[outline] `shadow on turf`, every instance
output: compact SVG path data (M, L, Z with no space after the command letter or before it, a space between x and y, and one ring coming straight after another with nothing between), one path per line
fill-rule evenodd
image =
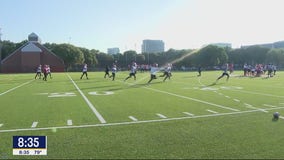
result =
M272 122L278 122L279 118L277 118L273 117L272 120Z
M201 77L197 75L198 76L185 76L181 78L192 78Z
M220 83L212 82L214 83L204 86L203 88L214 86L218 85L222 85L226 83Z
M146 86L149 85L154 84L165 83L161 81L157 82L149 82L151 83L141 84Z

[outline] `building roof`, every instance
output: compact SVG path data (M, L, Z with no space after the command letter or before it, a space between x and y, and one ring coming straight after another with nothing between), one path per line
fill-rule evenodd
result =
M42 50L33 43L31 42L30 42L20 50L22 51L20 52L24 52L22 53L27 52L42 52Z
M33 32L31 34L30 33L28 37L38 37L38 35Z
M41 40L38 36L38 35L33 32L28 36L28 41L41 43Z

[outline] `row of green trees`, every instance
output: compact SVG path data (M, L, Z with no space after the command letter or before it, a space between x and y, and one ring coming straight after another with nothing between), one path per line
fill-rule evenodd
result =
M234 49L230 48L224 48L213 45L209 45L201 49L197 50L188 49L186 50L179 50L169 49L168 51L161 53L145 53L139 54L135 51L131 50L121 53L115 55L111 55L101 52L98 50L79 47L69 44L65 44L45 43L44 46L63 59L67 70L71 71L81 69L83 63L87 63L94 70L101 70L107 65L111 66L114 62L121 68L125 68L134 61L139 64L150 64L157 63L161 65L168 63L174 63L175 68L180 68L181 66L188 67L199 67L197 66L206 67L219 66L225 63L233 63L237 66L241 66L245 63L250 64L256 64L263 63L261 64L272 63L280 67L284 66L284 49L273 49L257 46L252 46L245 48ZM8 41L2 41L2 60L18 48L28 42L26 40L19 43L15 43Z
M194 66L209 67L216 66L220 66L226 63L232 63L236 66L240 68L246 63L247 64L253 65L258 64L268 64L270 63L278 66L278 68L282 68L284 65L284 48L275 48L271 49L266 47L262 47L257 45L244 48L233 49L231 48L223 48L212 45L209 45L199 50L194 54L193 54L181 61L176 64L179 66L187 66L191 67Z

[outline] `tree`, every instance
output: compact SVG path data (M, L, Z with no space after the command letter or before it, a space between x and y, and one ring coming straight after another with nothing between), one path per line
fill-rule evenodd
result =
M127 66L134 61L136 61L137 52L133 50L128 50L130 51L125 51L123 54L123 59L124 57L125 61L124 65Z
M96 53L98 53L94 50L89 50L85 48L79 47L79 48L82 52L84 56L84 63L85 63L91 66L94 65L96 65L98 62L96 57Z
M283 66L284 64L284 49L282 48L280 49L272 49L269 51L268 52L266 56L266 63L272 63L278 66Z
M2 59L6 58L9 54L13 53L16 49L16 44L12 42L8 41L2 41Z
M136 58L136 62L139 64L144 64L145 62L145 55L141 54L137 54Z
M103 53L100 53L96 54L96 57L98 61L98 66L103 68L104 67L107 65L109 65L109 66L113 64L114 63L114 59L112 55L107 54Z
M52 50L54 49L52 48L56 48L54 47L58 45L55 43L45 43L44 45L47 49Z
M247 63L251 64L255 64L264 63L265 61L266 55L269 50L269 48L259 46L255 45L256 46L251 46L245 49L243 53L245 55L243 55L247 61Z
M209 45L204 48L203 48L197 53L198 55L197 59L196 59L199 64L200 65L204 67L207 66L212 66L221 65L227 62L228 60L228 56L226 52L225 53L225 49L214 45Z
M229 60L228 60L230 63L239 64L241 65L245 63L244 62L245 58L242 58L242 54L240 53L242 53L242 49L235 49L233 50L232 50L228 52L228 56Z
M75 64L82 64L84 61L84 55L82 51L76 47L72 45L68 44L58 44L60 45L56 45L52 50L52 52L59 56L64 61L67 72L70 68L71 70L71 66Z

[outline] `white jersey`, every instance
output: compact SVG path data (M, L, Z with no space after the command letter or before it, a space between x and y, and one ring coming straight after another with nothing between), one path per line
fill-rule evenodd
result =
M158 73L159 69L158 67L151 67L151 70L150 71L152 75L155 75L156 73L157 71Z
M50 67L47 67L47 73L50 73L51 72Z
M272 67L275 72L277 70L276 65L272 65L274 66Z
M87 72L87 66L84 66L83 68L83 72Z
M118 68L114 67L112 69L112 73L116 73L117 69Z
M169 66L165 68L165 72L166 72L170 73L171 71L171 67Z
M137 68L134 64L131 69L130 73L136 73L136 70Z
M228 64L226 64L223 69L223 73L227 73L228 69Z
M271 71L273 70L273 66L270 64L267 66L268 70L272 70Z
M41 66L40 65L37 69L37 71L39 74L42 70Z

